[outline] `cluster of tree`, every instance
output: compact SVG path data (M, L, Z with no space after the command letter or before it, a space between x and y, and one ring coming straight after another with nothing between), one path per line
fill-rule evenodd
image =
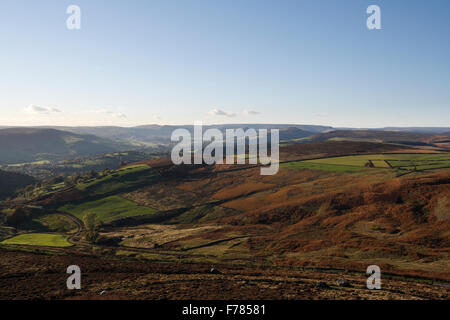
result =
M99 236L98 229L99 225L96 221L96 218L94 213L90 212L85 215L84 214L83 221L84 225L87 231L86 233L85 240L91 243L95 243L98 240Z
M102 223L97 221L94 213L88 212L83 218L83 222L87 231L85 236L85 240L93 244L107 245L114 246L118 244L122 239L119 237L112 237L110 238L99 235L99 230L102 226Z
M42 209L38 207L29 207L17 206L6 216L5 220L5 224L12 227L18 228L29 221L35 216L39 214L40 214Z
M37 181L33 177L26 175L18 173L0 170L0 199L3 198L10 197L15 195L18 189L24 188L26 186L32 185Z

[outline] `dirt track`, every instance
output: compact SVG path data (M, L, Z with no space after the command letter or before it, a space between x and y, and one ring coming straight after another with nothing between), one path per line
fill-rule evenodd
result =
M72 235L73 236L71 237L80 235L80 234L83 230L83 223L82 221L71 214L63 212L57 212L57 213L66 217L71 220L75 225L76 223L77 229L76 233Z

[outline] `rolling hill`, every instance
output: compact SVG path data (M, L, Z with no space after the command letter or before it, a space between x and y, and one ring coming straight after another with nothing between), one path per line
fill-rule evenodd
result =
M102 138L130 142L164 144L169 144L171 135L174 130L180 128L186 129L193 133L193 125L141 125L143 126L129 127L106 126L102 127L60 127L56 126L50 127L39 127L39 129L51 129L70 132L83 135L94 135ZM271 129L276 128L289 135L290 139L295 138L299 138L312 135L318 133L334 129L329 126L285 124L227 124L225 125L203 125L204 130L211 128L216 128L224 132L227 129L245 128L264 129Z
M290 128L281 129L279 134L280 140L298 139L301 138L309 137L315 134L313 132L305 130L295 127L288 127Z
M90 135L84 135L52 129L28 128L10 128L0 130L0 164L9 164L33 162L45 160L58 160L74 158L74 157L92 155L124 150L134 148L128 144Z
M439 144L444 140L449 138L442 134L430 134L417 132L401 131L368 130L336 130L317 134L310 138L310 141L364 141L379 142L412 146L417 146L421 147L425 146L432 147L443 147Z

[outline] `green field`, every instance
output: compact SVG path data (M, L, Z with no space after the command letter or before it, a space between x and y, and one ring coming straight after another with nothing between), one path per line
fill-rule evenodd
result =
M40 246L61 247L66 247L73 246L67 240L68 236L56 234L32 233L28 234L24 234L13 237L0 242L1 244L16 245L31 245Z
M281 168L289 169L294 170L301 170L303 169L316 170L334 172L355 172L353 173L363 172L365 168L356 166L337 164L316 163L311 161L299 161L295 162L283 163L281 164Z
M6 166L8 167L12 167L12 168L16 167L20 167L30 165L37 165L50 164L50 161L46 160L42 160L40 161L31 162L25 163L10 164Z
M370 155L347 156L327 158L286 163L280 166L287 169L306 169L339 172L359 172L370 169L365 166L370 160L375 168L381 168L388 169L390 166L398 172L405 172L415 170L426 170L444 168L450 168L450 154L376 154Z
M89 191L93 195L105 195L115 191L137 186L144 184L148 184L156 182L159 176L157 172L153 170L147 165L136 165L113 171L101 177L92 179L88 181L79 184L75 187L82 191Z
M68 212L81 219L88 213L92 213L96 216L96 221L106 223L128 217L152 214L156 212L155 209L143 206L140 206L133 202L117 196L110 196L97 200L89 201L78 204L70 204L60 207L59 210L63 212Z
M65 186L64 182L60 182L54 184L37 187L32 191L33 195L33 197L41 196L45 195L49 195L58 191L64 188L65 188Z
M373 164L376 168L390 168L390 165L384 160L371 160Z

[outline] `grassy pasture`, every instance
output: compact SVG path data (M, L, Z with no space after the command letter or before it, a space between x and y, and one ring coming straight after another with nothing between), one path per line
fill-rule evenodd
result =
M399 171L418 170L426 170L444 168L450 168L450 154L376 154L374 155L369 155L347 156L308 160L282 164L282 167L288 169L307 169L338 172L361 172L369 169L364 166L370 161L374 164L375 168L389 168L389 164L395 169Z
M112 171L108 174L79 183L75 187L81 191L88 191L93 195L105 195L119 190L141 185L147 183L151 183L157 180L158 176L157 172L153 170L147 165L143 164L144 165L138 165L126 167L118 170ZM39 196L51 194L60 190L66 187L64 182L34 189L34 196ZM73 164L63 166L69 166L73 168L83 168L84 165L80 164ZM95 162L96 160L91 161Z
M10 245L31 245L40 246L61 247L66 247L73 246L67 240L68 236L64 235L56 234L34 233L30 233L28 234L22 234L5 240L0 243Z
M9 167L13 167L11 168L17 167L21 167L29 165L39 165L50 164L50 161L46 160L42 160L40 161L31 162L25 163L10 164L6 166Z
M140 206L133 202L117 196L110 196L96 200L84 202L79 204L68 204L59 208L59 211L68 212L81 219L88 213L93 213L96 217L96 221L106 223L128 217L151 214L156 212L156 210L145 206Z
M88 191L92 194L97 195L102 195L114 192L115 191L120 190L139 185L156 181L159 176L156 171L152 170L149 166L145 165L139 165L126 167L119 170L113 171L110 173L101 177L92 179L88 181L81 183L76 186L77 189L83 191Z
M361 172L365 169L363 167L348 165L337 164L317 163L310 161L300 161L296 162L285 163L281 164L281 168L289 169L294 170L299 170L304 169L315 170L335 172Z
M390 168L389 164L386 161L382 160L371 160L373 164L376 168Z
M392 167L405 170L428 170L433 169L446 168L450 167L450 160L437 160L433 161L427 160L413 160L409 161L399 160L389 160L388 162L390 163Z
M42 187L38 187L33 190L33 196L35 197L39 196L48 195L56 192L64 188L65 188L65 186L64 182L59 182L61 183L57 183L50 185L49 185Z

